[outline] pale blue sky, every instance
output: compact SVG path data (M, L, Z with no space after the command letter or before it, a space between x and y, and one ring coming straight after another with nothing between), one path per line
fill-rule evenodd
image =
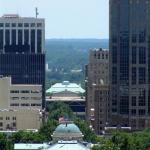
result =
M0 0L0 15L2 16L3 14L12 13L17 13L21 16L35 16L35 7L38 7L40 15L38 16L46 19L46 38L108 38L108 6L109 0Z

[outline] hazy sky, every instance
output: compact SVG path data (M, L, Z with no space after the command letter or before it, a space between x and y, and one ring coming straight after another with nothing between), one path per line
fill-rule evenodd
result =
M35 16L35 7L38 7L39 11L39 17L45 18L46 26L46 38L108 38L108 1L110 0L0 0L0 15L11 13L17 13L21 16Z

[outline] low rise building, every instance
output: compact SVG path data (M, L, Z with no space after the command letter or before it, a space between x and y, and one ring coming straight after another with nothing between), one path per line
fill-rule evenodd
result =
M6 109L0 110L0 130L5 130L3 131L10 130L25 130L29 129L30 130L39 129L41 127L42 121L42 112L38 109L32 109L28 108L30 109L15 109L17 110Z
M71 83L68 81L64 81L61 83L57 83L55 84L50 88L46 91L46 93L48 96L46 97L46 101L47 103L51 103L59 101L63 102L69 105L69 106L75 114L82 118L85 118L85 98L84 96L85 90L81 88L81 86L75 83Z
M39 129L42 123L42 86L40 85L34 85L16 84L12 84L11 81L11 77L5 77L1 76L0 79L0 130L18 130L35 129Z

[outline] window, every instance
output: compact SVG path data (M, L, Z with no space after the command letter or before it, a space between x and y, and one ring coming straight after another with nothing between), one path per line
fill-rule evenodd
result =
M141 116L145 115L145 109L139 109L139 115Z
M10 106L19 106L19 104L17 103L11 103Z
M0 23L0 27L3 27L5 25L2 23Z
M13 122L12 125L14 127L16 127L16 122Z
M136 84L137 77L136 74L136 67L133 67L132 70L132 85Z
M3 120L3 117L0 117L0 120Z
M140 67L139 70L139 84L145 84L146 80L146 69L144 67Z
M16 27L16 23L12 23L12 27Z
M0 127L4 126L3 125L2 121L1 123L0 121Z
M37 23L37 27L42 27L42 23Z
M112 84L117 84L117 69L118 68L114 67L112 69Z
M29 97L21 97L21 100L29 100Z
M139 50L139 64L145 64L146 62L146 51L145 47L140 47Z
M18 30L18 45L22 45L23 37L22 39L23 31L22 30Z
M19 97L11 97L11 100L19 100Z
M42 52L42 30L39 30L38 28L37 33L37 52L40 53Z
M3 49L3 45L4 41L3 39L4 35L3 30L0 30L0 50Z
M12 120L16 120L16 117L13 117Z
M19 93L19 90L11 90L10 93Z
M132 106L136 106L136 96L132 96Z
M41 100L41 97L31 97L32 100Z
M129 112L129 96L120 96L120 114L128 114Z
M35 103L31 104L31 106L41 106L41 104L33 104Z
M22 27L24 25L22 23L18 23L18 27Z
M31 30L31 52L34 53L35 53L35 30Z
M136 109L132 109L131 111L131 115L135 116L136 114Z
M6 27L10 27L10 23L6 23L5 26Z
M112 63L115 64L117 63L117 46L113 46L112 49Z
M31 27L35 27L35 23L31 23Z
M16 45L16 30L14 29L11 31L12 35L11 36L12 40L12 44L15 45Z
M29 24L28 23L24 23L24 27L29 27Z
M10 117L6 117L6 120L10 120Z
M28 90L22 90L21 93L30 93L30 91Z
M145 106L146 104L146 90L144 89L139 89L139 106Z
M23 103L23 104L20 105L22 106L31 106L27 103Z
M132 64L136 64L136 47L134 47L136 46L132 47Z
M25 29L27 30L24 30L24 44L27 45L28 45L29 41L29 30Z

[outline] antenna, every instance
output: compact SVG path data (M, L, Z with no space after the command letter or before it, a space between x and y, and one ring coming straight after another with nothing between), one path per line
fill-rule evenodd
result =
M37 18L39 14L37 6L35 9L36 17Z

